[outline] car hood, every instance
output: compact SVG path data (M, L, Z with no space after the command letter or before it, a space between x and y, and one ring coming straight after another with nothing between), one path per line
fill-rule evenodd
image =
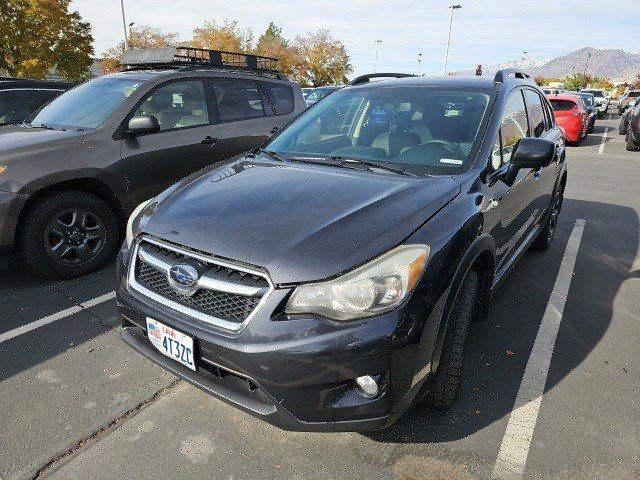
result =
M79 142L83 135L84 131L58 130L51 130L43 128L39 128L29 127L25 125L9 125L0 128L0 150L3 156L18 155L27 152L31 154L41 150L64 147L68 144L75 144Z
M145 224L144 232L171 242L219 257L257 266L267 270L275 284L307 282L332 277L370 259L399 244L460 192L460 185L452 177L415 177L304 164L296 164L245 158L219 169L215 169L173 191L160 202Z

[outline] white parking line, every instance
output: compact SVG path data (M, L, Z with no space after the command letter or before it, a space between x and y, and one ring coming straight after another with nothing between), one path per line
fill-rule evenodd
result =
M79 312L85 309L115 298L115 292L110 292L77 305L58 312L8 331L4 333L0 334L0 343L1 343L46 325Z
M599 147L598 152L599 155L603 153L605 146L607 136L609 129L609 127L605 127L605 130L602 137L601 143ZM612 113L609 113L607 120L611 120L612 116Z
M522 478L543 395L551 359L569 290L585 223L583 219L577 219L567 244L557 277L534 343L507 426L493 471L492 478L512 480Z

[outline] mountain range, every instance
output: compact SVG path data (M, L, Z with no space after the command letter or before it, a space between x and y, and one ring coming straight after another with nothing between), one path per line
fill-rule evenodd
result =
M562 78L573 73L582 73L586 67L586 72L593 76L606 77L615 82L630 82L636 79L636 75L640 72L640 52L628 53L619 49L599 49L587 47L554 59L536 59L531 57L516 61L511 61L489 66L483 66L483 75L491 75L500 69L510 67L518 67L533 76L553 77ZM475 67L453 73L457 75L475 75Z

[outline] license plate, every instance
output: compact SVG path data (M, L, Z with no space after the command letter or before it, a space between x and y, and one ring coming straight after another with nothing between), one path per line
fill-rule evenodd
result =
M183 333L165 325L158 321L147 317L146 321L147 325L147 335L153 345L162 353L166 356L184 365L194 371L196 371L194 357L193 338Z

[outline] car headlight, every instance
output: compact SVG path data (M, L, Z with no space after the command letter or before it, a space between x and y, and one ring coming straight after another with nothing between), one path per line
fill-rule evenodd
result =
M141 203L132 213L127 221L125 241L126 241L127 248L131 248L131 246L135 237L139 232L141 227L140 225L140 221L143 216L148 216L152 214L156 204L158 203L152 204L154 208L150 211L144 209L149 206L153 199L150 199L146 201Z
M6 171L7 167L5 166L0 165L0 174L4 173Z
M286 306L286 312L290 314L312 313L342 321L357 319L385 312L391 310L400 304L414 288L424 269L431 249L426 245L402 245L337 278L324 282L300 285L295 289Z

